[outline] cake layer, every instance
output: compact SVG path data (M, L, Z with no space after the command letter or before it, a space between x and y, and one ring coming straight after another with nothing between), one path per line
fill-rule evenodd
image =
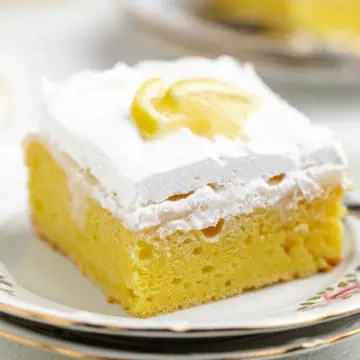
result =
M291 23L289 17L291 8L289 3L293 0L211 0L209 3L211 15L213 17L226 22L230 22L260 26L264 28L277 29L288 29Z
M249 66L242 66L232 59L224 57L214 60L199 58L187 58L172 62L154 61L141 63L132 68L121 64L111 70L99 73L87 72L77 75L62 83L46 87L45 98L46 113L40 127L40 133L53 147L70 155L84 171L89 171L108 192L116 195L116 203L123 209L131 211L144 205L159 203L174 195L188 193L211 184L221 187L240 183L248 185L283 173L298 172L300 180L303 174L300 170L323 165L346 168L343 152L330 131L313 127L308 119L271 92ZM192 78L212 78L230 83L259 100L260 108L250 116L244 130L245 140L237 139L233 140L220 136L210 139L195 135L188 129L182 129L159 140L146 141L142 138L130 116L130 105L137 90L144 81L159 76L169 83L179 79Z
M358 46L360 42L360 23L358 17L360 10L360 2L357 0L329 0L325 1L303 0L292 0L292 19L300 34L313 35L329 44L334 49L358 53Z
M296 191L288 193L283 200L286 205L290 201L294 207L280 206L261 209L219 221L215 227L187 232L178 231L166 237L160 238L155 231L132 232L124 226L120 219L116 218L83 190L81 184L70 180L70 186L77 186L77 195L85 198L82 224L73 214L74 205L79 199L73 197L69 188L68 173L41 143L33 140L26 143L26 161L30 171L29 188L31 209L33 221L41 235L75 262L83 273L87 275L105 291L111 301L118 302L133 314L139 316L149 316L235 295L245 290L329 270L341 260L341 217L343 213L341 202L343 191L340 185L322 185L321 195L308 200Z

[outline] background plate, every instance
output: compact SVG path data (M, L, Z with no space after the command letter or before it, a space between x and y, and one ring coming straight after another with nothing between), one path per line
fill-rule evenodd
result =
M257 70L267 81L286 84L293 83L305 85L339 86L360 86L360 67L358 59L352 55L335 53L318 46L307 47L302 49L294 46L295 38L292 34L271 34L264 32L248 32L241 29L220 24L201 16L198 5L203 3L198 0L155 0L151 1L133 0L130 8L130 12L137 25L141 26L144 34L151 34L155 37L166 41L170 45L177 44L187 49L187 53L208 56L216 56L227 54L244 61L249 61L255 64Z

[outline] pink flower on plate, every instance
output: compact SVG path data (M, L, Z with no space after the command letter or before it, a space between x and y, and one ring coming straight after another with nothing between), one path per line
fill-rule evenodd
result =
M357 282L353 284L346 284L345 282L345 286L332 292L325 292L324 296L325 300L329 302L338 299L342 299L350 297L350 296L359 291L360 291L360 282Z

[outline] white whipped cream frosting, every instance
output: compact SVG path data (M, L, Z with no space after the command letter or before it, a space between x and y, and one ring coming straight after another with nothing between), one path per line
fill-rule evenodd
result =
M243 66L231 58L222 57L215 60L200 58L186 58L175 61L146 61L130 67L122 63L105 72L84 72L74 76L67 81L55 84L46 83L44 94L46 113L40 124L40 135L51 147L67 154L76 161L82 170L91 172L100 184L91 191L104 207L117 214L130 229L139 230L166 223L166 233L178 230L200 229L215 224L220 218L273 204L292 187L299 186L304 190L304 196L316 196L319 192L319 183L330 177L341 184L344 178L346 162L342 148L328 129L313 126L307 117L297 111L271 91L248 65ZM142 138L130 117L129 108L135 92L143 82L154 76L160 76L170 83L178 79L206 77L226 81L255 96L261 100L261 108L250 117L245 129L246 141L240 139L234 140L219 136L211 140L194 134L188 129L182 129L162 139L149 141ZM266 180L284 172L287 177L278 185L268 185ZM172 195L193 192L192 196L178 201L166 201Z

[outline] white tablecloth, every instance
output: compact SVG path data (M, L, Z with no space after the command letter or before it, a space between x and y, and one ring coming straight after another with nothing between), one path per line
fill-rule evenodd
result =
M0 6L0 77L11 83L14 105L8 115L9 122L5 116L0 116L0 130L29 126L36 118L37 100L40 87L40 73L55 79L64 77L81 68L103 68L113 65L117 60L134 61L145 58L158 57L172 57L186 54L183 49L174 45L165 44L142 34L131 26L122 14L120 5L125 3L121 0L99 0L77 1L77 8L71 10L72 17L65 13L51 12L55 9L48 9L46 14L38 9L31 7L21 13L21 19L7 4L13 4L16 0ZM360 136L360 89L309 89L286 86L276 86L277 90L292 103L310 115L315 122L327 125L335 129L339 137L343 142L349 155L350 173L355 183L360 184ZM0 360L55 360L66 359L61 356L0 339ZM360 338L357 337L316 353L296 358L304 360L356 360L360 358ZM69 7L71 2L64 0L64 8Z

